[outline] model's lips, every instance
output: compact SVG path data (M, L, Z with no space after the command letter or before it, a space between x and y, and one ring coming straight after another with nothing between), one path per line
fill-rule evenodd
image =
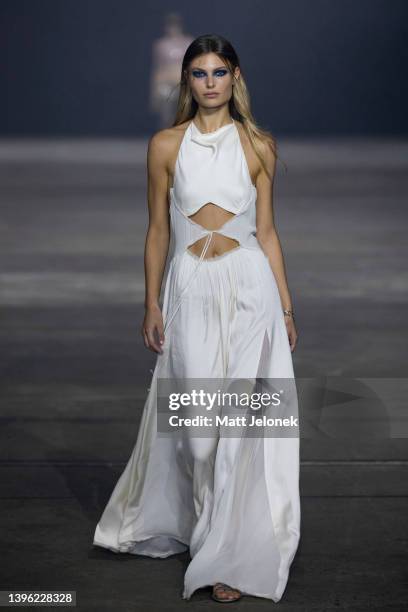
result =
M205 94L204 95L204 96L209 97L215 97L219 95L218 93L207 93Z

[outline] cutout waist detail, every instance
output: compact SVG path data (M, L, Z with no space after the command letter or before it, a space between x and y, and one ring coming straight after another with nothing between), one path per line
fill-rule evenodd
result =
M189 255L197 259L197 264L180 293L171 312L168 312L164 326L165 334L179 308L183 297L193 279L198 272L215 233L223 235L236 241L240 244L213 258L219 259L243 248L252 249L263 251L256 237L256 193L252 192L251 196L239 212L230 218L217 229L208 229L188 217L179 206L173 192L171 192L170 205L171 229L171 237L174 242L174 258L185 254L189 247L200 239L206 237L201 253L199 257L190 251ZM206 261L211 261L212 257Z
M171 192L170 203L171 233L174 240L175 255L183 253L186 249L191 244L213 232L215 232L236 240L244 247L259 249L261 248L256 238L256 190L240 210L240 212L235 214L228 219L219 227L211 230L201 225L186 215L178 203L173 192Z

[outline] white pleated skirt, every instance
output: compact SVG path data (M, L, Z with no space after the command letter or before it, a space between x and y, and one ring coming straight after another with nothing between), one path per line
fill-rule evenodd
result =
M183 436L160 437L157 433L157 378L253 378L258 377L294 379L292 358L277 285L267 258L262 250L245 248L240 246L220 256L203 260L166 333L162 354L158 355L133 452L111 495L95 531L93 544L115 551L163 558L188 550L191 558L184 577L183 599L189 599L196 589L222 582L246 594L279 601L286 587L290 567L298 546L300 535L299 464L299 437L220 437L210 442L208 438L196 438L193 444L187 444ZM199 262L199 258L188 251L171 259L164 291L163 308L164 322L172 312L178 297ZM292 397L291 414L298 409Z

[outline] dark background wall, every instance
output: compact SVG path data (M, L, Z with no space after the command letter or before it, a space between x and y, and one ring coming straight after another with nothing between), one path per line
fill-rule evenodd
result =
M182 14L187 31L194 36L212 32L221 34L232 41L240 57L242 68L250 89L253 112L260 123L277 134L328 134L403 135L408 133L407 78L408 3L404 0L238 0L233 3L209 1L199 3L155 1L144 6L132 0L1 0L0 134L28 136L48 135L141 136L149 134L156 123L147 106L152 41L162 34L162 18L167 11L176 10Z

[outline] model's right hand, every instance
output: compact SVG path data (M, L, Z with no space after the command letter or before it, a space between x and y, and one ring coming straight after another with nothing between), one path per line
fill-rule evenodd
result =
M164 330L162 313L160 307L158 305L147 307L141 330L144 341L146 347L155 352L162 354L163 352L161 345L163 344L165 338L164 335ZM155 340L157 336L159 340Z

